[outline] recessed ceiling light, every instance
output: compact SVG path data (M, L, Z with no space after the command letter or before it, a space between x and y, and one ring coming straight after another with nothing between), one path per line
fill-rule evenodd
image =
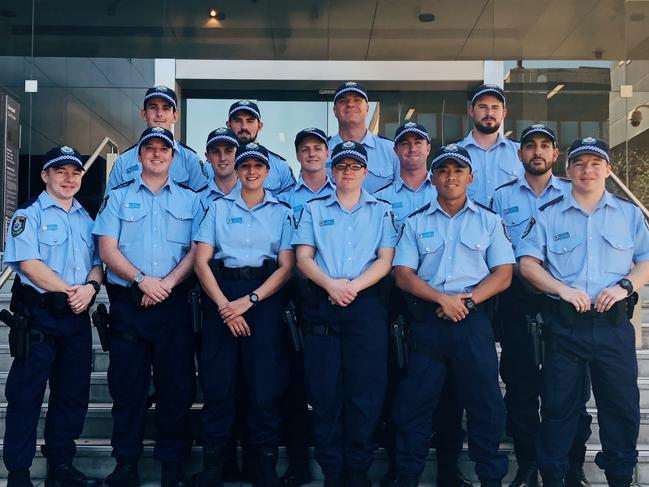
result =
M431 13L422 13L418 15L418 20L423 23L427 23L432 22L435 20L435 15Z
M209 13L210 17L216 18L215 17L217 16L217 12L216 9L212 8Z

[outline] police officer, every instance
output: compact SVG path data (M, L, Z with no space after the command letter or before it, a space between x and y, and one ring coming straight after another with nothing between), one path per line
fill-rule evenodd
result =
M335 147L332 153L332 171L337 191L328 196L313 199L305 205L294 236L298 268L312 282L304 287L306 304L304 308L304 352L307 395L312 406L316 450L315 456L325 475L325 487L364 487L368 485L367 472L373 460L372 434L377 425L386 388L387 332L387 311L382 294L381 280L390 272L396 238L396 226L388 203L376 199L361 187L368 173L367 154L363 145L353 141L345 141Z
M368 95L364 87L354 81L349 81L338 87L334 95L334 101L333 111L339 126L338 133L330 138L329 143L330 151L344 141L352 140L363 145L367 154L368 174L364 181L363 186L367 191L371 193L392 182L399 173L399 162L394 152L394 145L391 140L381 136L374 135L367 130L366 121L369 112Z
M206 160L211 166L213 177L208 180L207 185L201 192L201 197L204 208L207 210L210 204L214 199L219 198L230 193L234 190L240 188L240 182L237 176L234 165L236 150L240 145L239 140L235 134L229 129L225 127L221 127L209 132L206 143L206 150L205 154Z
M295 259L291 244L293 222L290 207L277 201L263 186L270 170L269 154L263 146L250 142L237 149L235 164L242 188L212 202L195 238L198 246L195 268L204 292L205 311L202 342L199 358L199 372L204 401L201 419L203 438L204 469L195 479L194 486L205 487L222 484L223 450L228 441L235 412L234 390L240 363L245 380L249 405L248 421L252 446L258 448L259 462L255 486L270 487L279 485L276 468L280 421L279 401L288 381L282 313L284 298L281 288L290 278Z
M335 189L335 185L327 173L326 164L330 154L327 144L327 135L319 128L305 128L296 134L295 141L296 157L300 165L300 174L296 183L278 194L278 199L289 204L293 210L295 219L297 220L306 202L314 198L330 195Z
M467 190L468 197L486 206L490 206L495 188L521 175L523 171L517 152L519 148L519 143L501 135L499 130L507 114L506 101L504 90L496 85L481 85L471 94L468 112L474 123L474 129L464 138L456 144L465 148L471 156L474 178L473 182Z
M453 371L461 404L466 408L470 459L476 462L475 472L483 485L498 486L507 471L507 457L498 450L505 423L505 409L498 382L498 364L492 328L484 309L485 301L508 287L511 281L513 257L511 246L504 234L500 218L491 211L467 198L465 189L472 180L470 155L462 148L452 143L439 149L432 159L432 178L438 193L437 199L409 216L398 244L394 263L397 285L405 292L411 318L409 339L410 351L408 368L398 387L393 409L393 417L397 429L396 452L399 486L416 486L428 453L432 423L430 414L438 402L447 371Z
M289 384L284 403L285 436L289 465L282 479L286 486L295 486L309 483L312 477L309 470L308 445L311 429L305 388L303 353L292 350L289 353ZM297 183L279 194L276 198L289 204L293 210L294 220L298 220L305 203L313 198L327 196L335 191L335 185L327 173L326 164L329 157L326 134L320 129L311 127L302 130L295 136L296 157L300 164L301 170ZM287 288L289 297L296 306L298 322L301 316L302 299L299 290L302 281L296 275Z
M45 189L39 196L28 201L17 210L11 222L3 259L17 274L11 297L15 320L19 315L28 319L26 335L16 336L22 331L15 328L9 333L13 349L17 346L16 339L23 338L29 345L27 355L14 359L7 379L6 390L7 403L3 456L8 475L7 486L12 487L31 487L29 471L35 452L37 427L46 386L49 382L50 393L45 428L43 454L47 458L48 468L45 483L48 487L93 486L98 482L89 478L72 466L76 440L81 433L88 406L92 355L92 340L88 308L94 300L102 279L102 269L92 233L93 220L74 197L81 185L83 166L79 152L68 146L52 148L46 155L41 174Z
M137 464L142 452L142 439L152 369L156 395L156 428L157 434L154 457L162 463L162 487L183 487L181 462L188 453L192 440L188 420L195 393L195 374L193 354L194 341L187 296L192 281L186 280L192 271L195 252L191 237L204 214L198 195L187 186L175 182L169 175L174 152L174 141L171 132L161 127L152 127L142 133L138 147L142 171L133 179L119 185L106 195L95 224L94 232L99 238L100 255L107 267L107 289L110 302L110 363L108 371L108 385L113 401L113 432L111 441L117 465L105 481L108 486L139 486Z
M248 100L240 100L231 105L228 115L227 127L232 130L243 144L251 142L256 142L263 125L259 108L256 103ZM269 155L270 171L268 175L265 179L265 188L274 196L296 182L293 175L290 167L285 159L272 151L268 151Z
M535 357L527 321L541 311L542 297L529 283L522 281L516 267L511 287L500 296L499 304L500 342L502 347L500 366L501 376L506 386L505 402L507 409L507 430L513 439L518 468L517 475L509 487L518 487L524 484L529 487L535 487L538 483L536 460L535 438L539 423L540 372ZM493 201L495 211L501 216L510 236L514 250L518 247L522 234L527 230L539 207L571 190L570 181L552 175L552 168L559 155L556 136L550 128L542 124L534 124L523 130L518 154L524 168L524 175L496 188ZM570 468L566 480L571 487L581 487L581 482L589 484L582 469L586 450L585 443L590 434L590 418L584 407L580 419L580 434L576 436L570 457ZM585 384L586 395L589 386Z
M581 412L587 399L581 391L589 373L598 412L602 450L596 455L595 462L605 473L609 486L630 486L637 461L636 443L639 429L639 393L637 383L638 372L635 349L634 329L628 318L632 314L634 289L641 289L649 279L649 230L641 212L635 205L606 191L605 182L611 171L607 143L591 136L576 141L569 147L567 173L572 182L572 191L540 206L536 222L521 240L517 248L522 276L548 296L544 304L544 333L548 341L543 369L541 396L542 421L537 439L537 459L544 487L563 485L568 467L568 451L578 432Z
M178 121L177 98L176 93L171 89L165 86L157 86L148 89L145 95L141 114L141 118L145 121L148 128L160 127L172 132L174 122ZM174 155L170 170L171 179L178 183L188 185L195 190L202 188L207 183L208 172L196 152L179 141L174 141ZM143 170L139 158L139 148L137 143L125 151L116 159L110 174L107 186L107 192L114 187L127 181L132 180Z

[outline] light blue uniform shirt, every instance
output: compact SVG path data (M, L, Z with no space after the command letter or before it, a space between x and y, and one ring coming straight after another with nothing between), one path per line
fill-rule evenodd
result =
M16 210L8 230L4 256L4 263L8 264L20 277L22 283L31 286L41 293L45 292L28 279L19 269L19 262L27 260L40 260L66 282L72 285L85 283L92 267L101 264L92 231L93 221L84 208L74 199L69 213L44 190L32 203Z
M378 200L363 189L359 201L351 211L346 210L339 202L335 192L326 197L314 199L305 204L292 241L294 246L303 244L315 247L315 262L324 273L335 279L354 279L367 270L377 259L377 251L381 248L394 248L397 237L396 223L388 203Z
M571 191L571 181L552 176L543 192L538 197L523 175L522 176L496 189L493 201L493 208L502 218L506 226L515 250L531 218L536 216L538 208L565 193Z
M203 207L205 211L207 211L211 203L216 199L226 195L220 190L215 181L213 177L211 177L208 182L206 187L200 192L200 196ZM231 192L238 191L241 187L241 183L239 179L237 179L236 183Z
M406 217L416 210L437 199L437 191L434 185L432 184L428 175L420 187L416 190L412 189L404 183L400 176L397 176L396 180L386 187L380 189L374 193L374 197L389 201L400 230L405 221Z
M227 195L212 202L206 216L194 237L195 242L203 242L215 248L214 259L223 260L225 267L233 268L244 267L261 267L266 259L277 261L279 251L292 249L291 242L293 230L293 222L291 208L280 202L267 191L262 202L250 209L243 200L240 191L236 190Z
M491 202L496 188L509 181L524 174L524 169L517 152L521 144L499 134L497 141L489 150L485 150L475 142L472 131L463 139L455 143L459 146L463 147L469 152L472 163L472 171L474 175L474 181L467 189L468 197L486 206L491 207Z
M363 186L370 194L392 182L399 174L400 163L394 151L394 141L375 135L368 131L360 142L366 150L368 159L368 174L363 183ZM341 136L337 134L330 138L328 144L330 151L337 145L343 142ZM326 165L331 169L331 163L329 160Z
M649 231L639 208L627 201L606 192L590 216L583 211L576 202L570 191L555 202L540 208L535 223L527 235L522 238L516 252L517 258L527 255L534 257L542 261L544 267L553 277L567 285L587 292L593 302L602 289L613 286L630 272L632 264L649 259Z
M285 202L291 206L295 222L298 220L301 212L305 203L310 200L317 197L328 196L334 192L335 192L335 185L328 175L324 185L315 193L304 181L301 175L300 175L295 185L288 188L279 194L277 195L277 199Z
M147 275L162 278L174 269L190 250L193 232L197 229L204 214L198 194L169 180L165 184L156 195L149 189L139 175L131 182L124 183L106 194L102 209L97 216L93 232L96 236L108 236L118 239L118 249L134 266ZM108 283L129 286L130 282L118 276L108 269Z
M192 150L184 145L174 141L174 154L170 168L170 178L177 183L183 183L198 191L207 184L208 173L206 168L197 154ZM132 180L141 173L142 165L138 158L139 143L138 143L121 154L116 160L111 171L107 185L107 192L119 185L127 181Z
M442 209L436 199L428 206L406 219L402 235L397 246L394 264L415 269L418 275L437 291L447 294L470 293L490 272L496 266L515 263L512 247L506 236L499 216L468 199L463 209L451 217Z

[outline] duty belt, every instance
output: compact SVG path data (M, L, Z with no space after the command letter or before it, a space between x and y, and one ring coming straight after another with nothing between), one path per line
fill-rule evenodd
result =
M244 267L232 268L224 267L222 271L223 275L223 279L232 280L265 280L273 273L275 269L272 270L263 266L261 267Z
M621 324L632 317L635 304L639 301L637 293L633 293L632 295L622 300L615 303L608 311L600 312L592 308L585 312L578 312L571 303L558 299L554 299L546 296L544 306L544 310L558 315L560 320L563 324L570 325L574 324L576 320L589 319L607 319L611 325Z

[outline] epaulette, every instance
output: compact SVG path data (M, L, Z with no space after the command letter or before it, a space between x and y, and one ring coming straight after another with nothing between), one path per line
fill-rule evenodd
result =
M137 143L135 144L134 144L128 148L124 151L123 150L122 154L130 150L135 148L136 146L137 148L138 143Z
M373 194L375 194L389 187L394 183L392 182L389 183L379 188L372 193Z
M278 203L286 207L291 210L293 210L292 209L291 205L284 201L280 200L276 200Z
M377 201L383 202L389 205L390 206L391 206L391 202L384 199L375 197L376 200L377 198Z
M509 139L509 140L518 144L520 144L520 140L513 139L513 138L508 136L507 139Z
M195 193L198 193L204 191L208 186L208 184L205 185L199 189L196 190L187 184L183 182L178 182L177 185L185 189L187 189Z
M453 141L447 142L443 145L449 145L453 144L457 145L458 144L464 140L464 138L460 138Z
M330 135L328 136L327 137L327 142L329 142L332 138L332 136Z
M185 144L181 142L179 142L180 145L185 148L191 151L191 152L198 153L195 150Z
M393 139L390 138L379 134L377 136L382 139L387 140L391 142L394 142Z
M492 213L497 214L496 211L495 211L489 207L478 202L474 201L475 204L480 207Z
M429 209L431 204L432 203L427 203L427 204L420 208L414 211L407 216L407 218L410 218Z
M560 195L560 196L546 203L540 207L539 206L539 211L543 211L550 206L554 205L554 204L558 203L563 200L563 195Z
M126 181L117 185L110 189L113 190L122 188L127 186L133 183L134 182L134 178L130 180Z
M285 161L287 160L278 154L272 151L268 150L268 153L273 155L281 160Z
M225 195L221 194L219 195L217 194L213 199L212 197L212 202L216 201L220 199L224 198Z
M26 209L33 205L38 199L38 196L36 196L29 199L24 202L19 206L18 206L17 210L21 210Z
M283 193L295 187L296 184L294 183L281 190L279 193L276 194L278 195Z
M616 198L631 204L635 206L637 206L637 204L633 201L623 196L612 193L611 194L612 196Z
M516 178L503 184L495 188L494 191L496 191L502 188L515 184L519 179L520 178Z
M306 203L310 203L314 201L320 200L324 200L328 198L329 198L330 195L325 195L327 196L322 196L313 198L307 201Z
M556 178L563 181L568 183L572 183L572 182L569 178L562 176L556 176Z

